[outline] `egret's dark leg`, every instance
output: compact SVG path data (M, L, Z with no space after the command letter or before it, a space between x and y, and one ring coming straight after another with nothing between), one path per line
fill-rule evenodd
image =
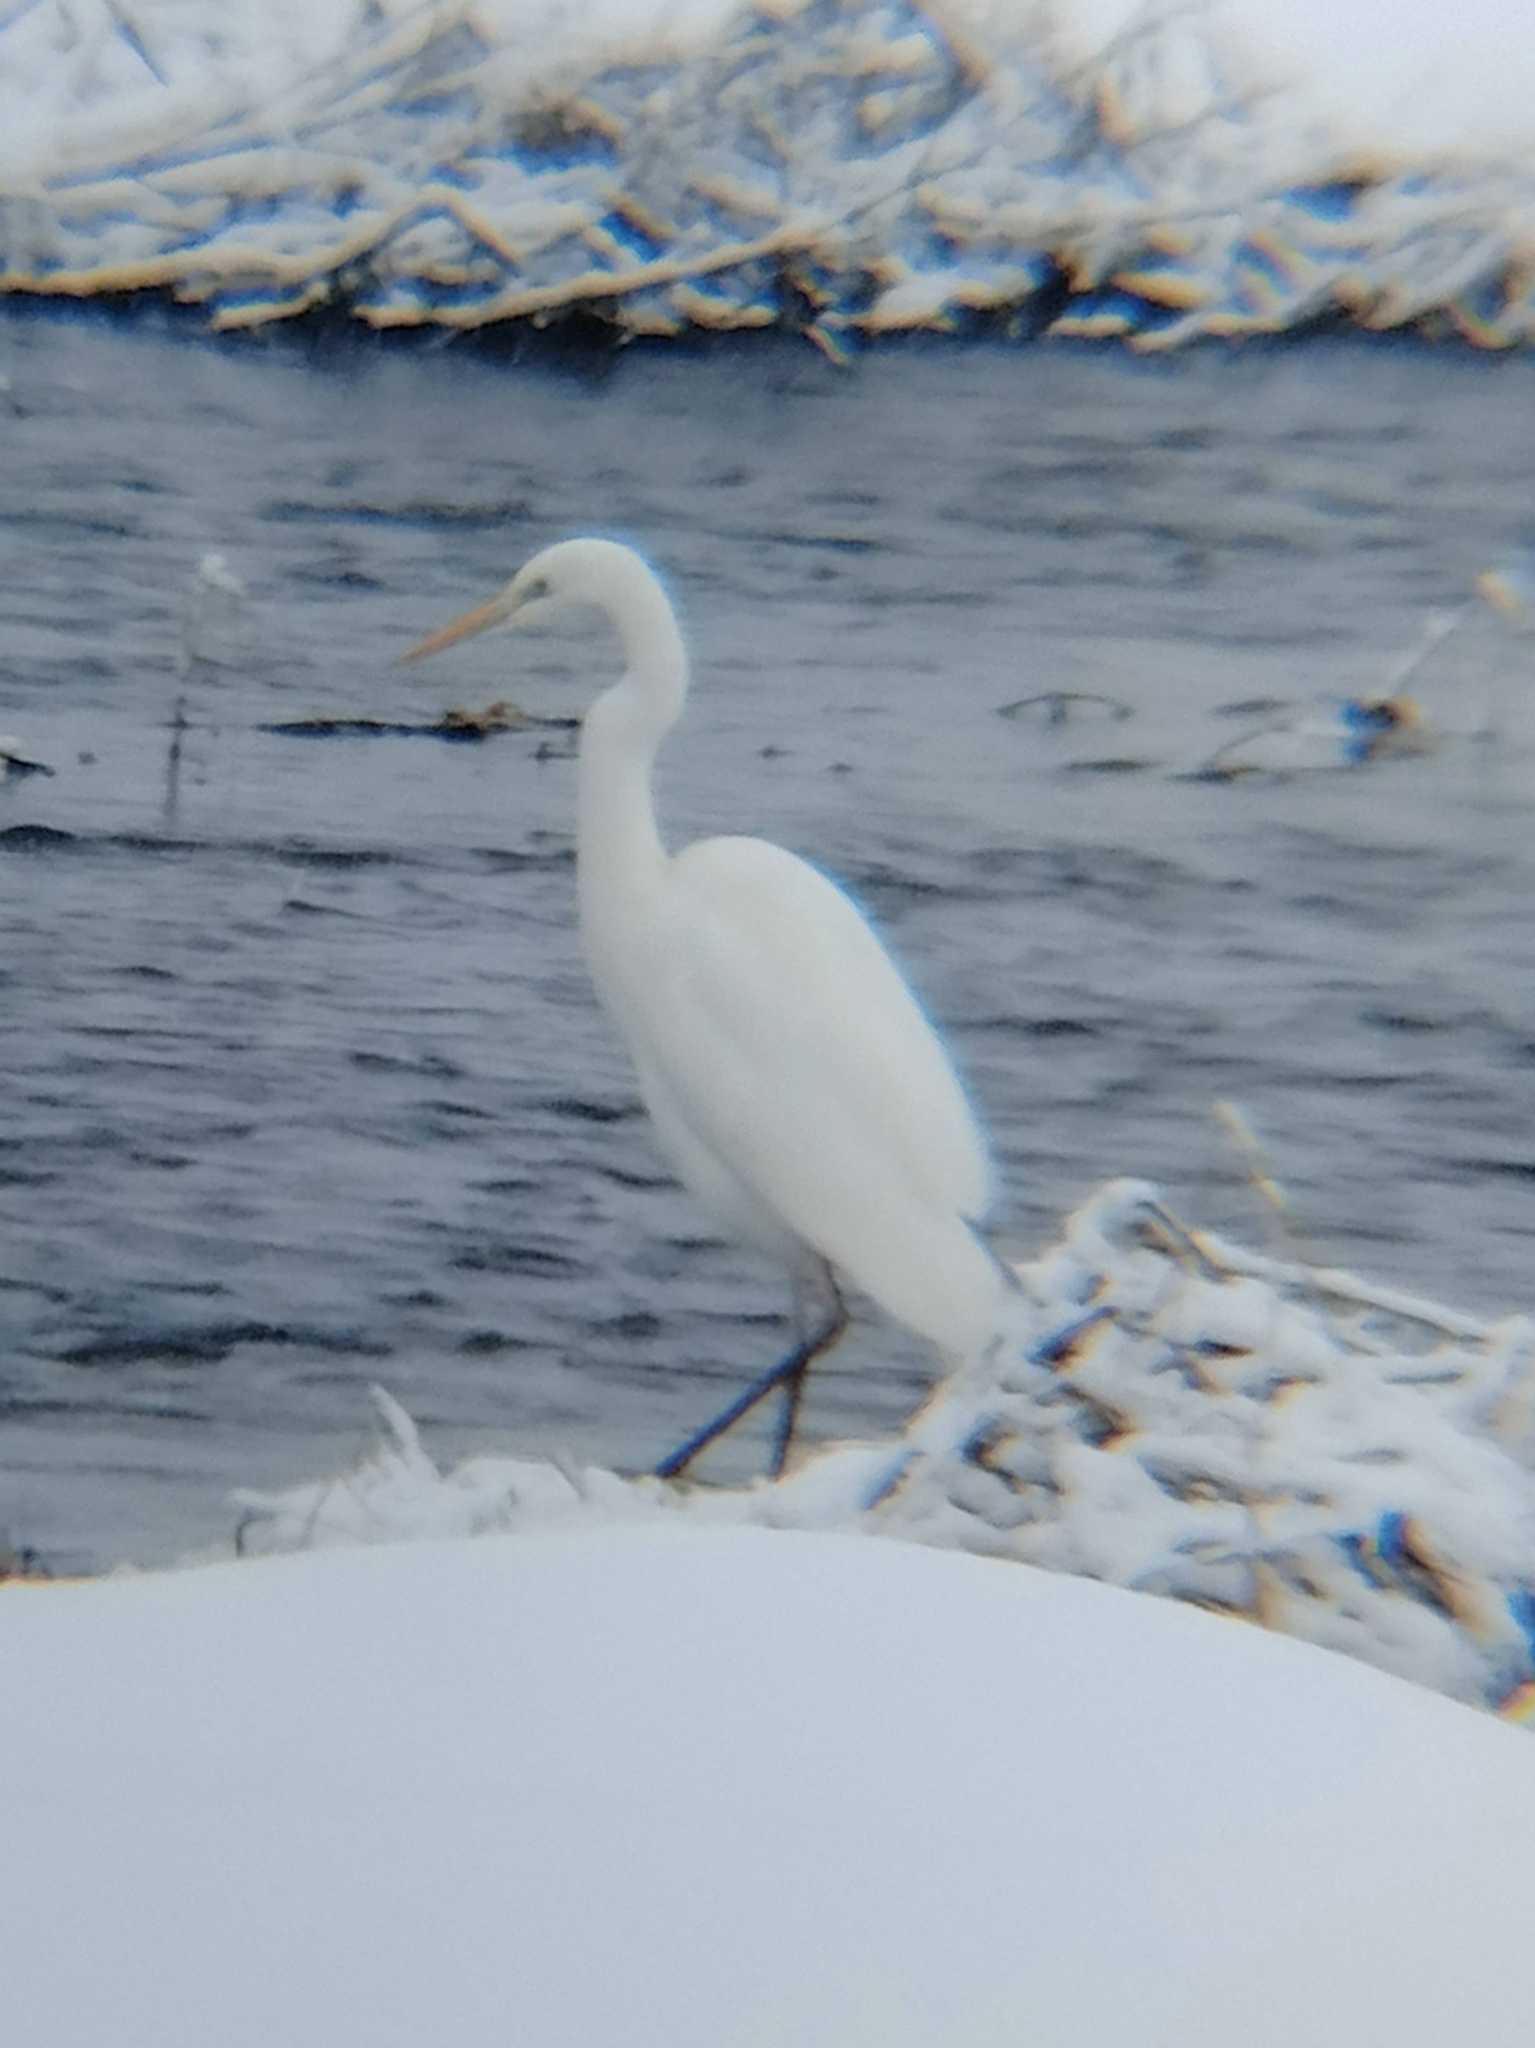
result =
M830 1268L822 1264L815 1273L813 1282L796 1295L801 1330L811 1326L792 1356L798 1361L784 1375L785 1397L770 1466L770 1476L776 1480L785 1470L808 1368L815 1358L834 1346L845 1332L849 1320L844 1302Z
M806 1373L813 1360L837 1342L847 1327L848 1318L842 1299L829 1270L823 1267L816 1276L819 1314L814 1326L791 1351L746 1388L739 1397L656 1467L656 1477L676 1478L699 1455L780 1385L785 1387L785 1403L775 1437L770 1476L780 1477L787 1461ZM801 1314L806 1302L800 1297Z
M814 1352L808 1343L802 1343L754 1381L722 1412L696 1432L655 1468L656 1476L667 1478L678 1476L705 1449L724 1434L788 1378L802 1370Z

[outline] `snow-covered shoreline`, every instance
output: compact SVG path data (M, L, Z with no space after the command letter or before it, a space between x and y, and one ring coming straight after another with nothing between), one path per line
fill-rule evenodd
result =
M879 336L917 330L1120 339L1141 350L1339 323L1517 349L1535 339L1535 299L1518 229L1535 199L1534 174L1503 165L1377 163L1281 116L1231 74L1205 24L1175 15L1130 29L1085 63L1042 15L982 24L922 0L794 0L648 38L554 30L556 17L454 1L221 12L43 1L0 18L0 295L171 294L227 332L337 310L370 329L475 329L591 318L620 339L773 328L799 330L836 360Z
M379 1442L356 1469L284 1492L239 1495L240 1549L252 1555L418 1539L615 1526L758 1526L891 1537L1038 1566L1202 1606L1341 1652L1521 1722L1535 1717L1535 1326L1523 1315L1488 1323L1349 1276L1253 1252L1170 1219L1151 1187L1116 1181L1083 1206L1045 1256L1021 1269L1023 1326L994 1360L943 1384L898 1436L811 1451L779 1484L681 1487L592 1467L480 1455L441 1471L401 1407L378 1389Z

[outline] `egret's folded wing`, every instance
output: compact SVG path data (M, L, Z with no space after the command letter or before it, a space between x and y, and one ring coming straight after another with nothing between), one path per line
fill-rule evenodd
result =
M795 1232L830 1258L900 1318L954 1347L969 1328L969 1312L952 1307L957 1294L994 1293L995 1274L964 1220L982 1215L990 1195L989 1161L975 1118L932 1026L863 918L835 884L780 848L749 838L699 842L680 856L669 882L647 995L644 1058L665 1076L668 1093L699 1142L759 1190Z

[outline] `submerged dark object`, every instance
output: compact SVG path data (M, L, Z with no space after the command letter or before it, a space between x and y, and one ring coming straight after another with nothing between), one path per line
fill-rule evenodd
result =
M316 738L337 737L387 737L426 738L455 742L478 742L498 733L535 729L546 730L578 730L579 717L529 713L507 700L499 700L479 711L452 708L435 721L392 721L363 716L319 716L266 724L260 730L286 737Z
M1045 723L1053 727L1064 725L1071 716L1068 705L1090 705L1104 712L1117 723L1132 716L1131 708L1119 700L1101 693L1078 691L1052 690L1031 695L996 707L997 716L1014 719L1028 710L1039 709Z
M0 739L0 779L21 778L31 775L52 776L55 772L49 765L18 752L19 742L8 736Z
M67 830L38 823L22 823L0 829L0 850L27 852L44 851L77 844L77 835Z

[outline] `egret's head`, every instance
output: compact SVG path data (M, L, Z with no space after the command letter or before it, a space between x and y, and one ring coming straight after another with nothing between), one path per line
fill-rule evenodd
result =
M627 547L606 540L585 538L558 543L536 554L495 597L423 639L401 658L409 662L430 656L459 641L503 623L525 624L564 606L585 603L614 614L624 605L626 594L642 585L654 587L654 578L639 556Z

